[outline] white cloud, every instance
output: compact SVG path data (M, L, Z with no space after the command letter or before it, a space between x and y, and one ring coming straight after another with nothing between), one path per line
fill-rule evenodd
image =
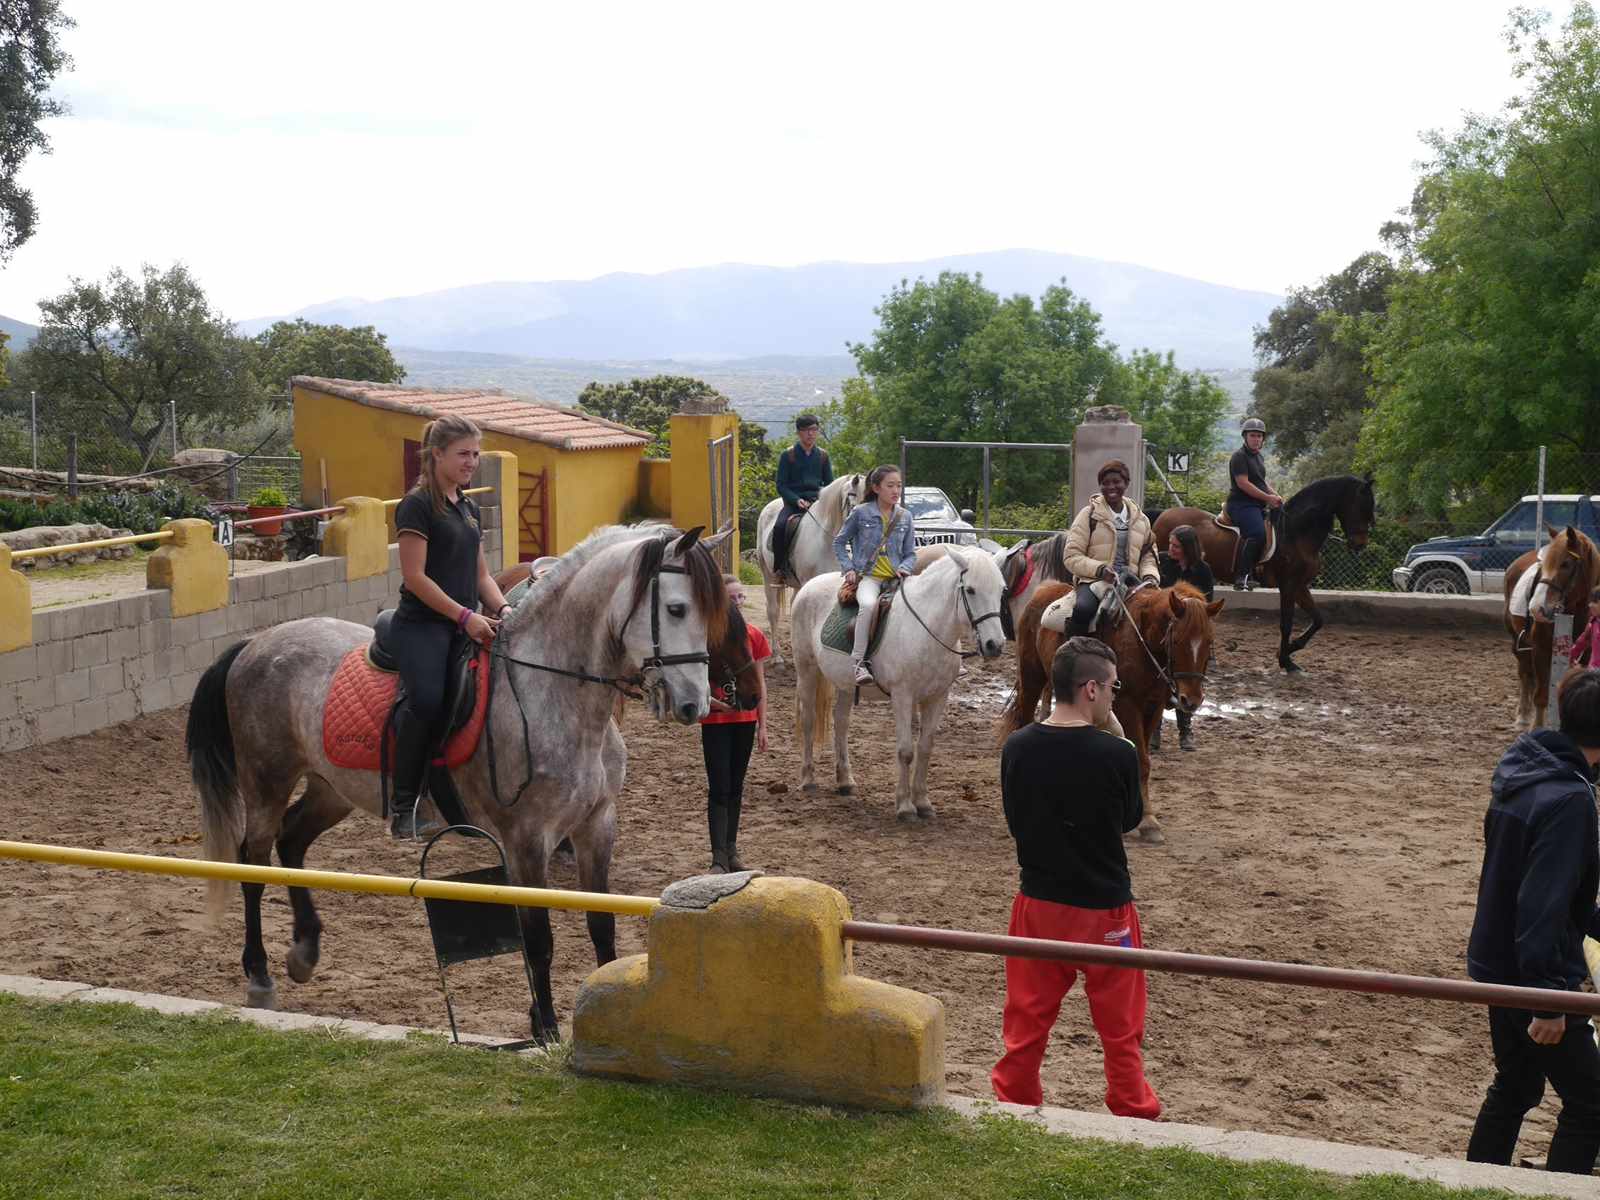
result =
M1511 92L1501 3L1149 4L602 5L282 3L267 9L209 3L142 5L85 0L72 6L77 70L59 84L77 114L52 126L55 154L31 161L24 176L41 205L41 231L0 275L0 311L27 319L74 274L100 278L113 266L187 261L224 312L240 317L280 312L339 295L390 296L497 279L563 278L741 260L782 265L824 259L884 261L1021 245L1130 261L1237 286L1280 290L1338 269L1376 241L1376 228L1408 199L1423 128L1456 126L1462 111L1496 109Z

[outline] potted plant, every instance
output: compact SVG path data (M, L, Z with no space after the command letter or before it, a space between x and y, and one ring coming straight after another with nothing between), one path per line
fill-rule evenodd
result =
M258 489L251 497L248 503L248 518L253 521L261 518L282 516L288 509L288 498L281 488L269 485ZM252 526L253 533L258 536L276 536L281 533L283 521L268 521Z

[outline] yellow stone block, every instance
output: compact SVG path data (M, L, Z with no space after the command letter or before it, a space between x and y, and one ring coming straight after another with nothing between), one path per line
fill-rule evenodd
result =
M347 582L387 573L389 566L388 537L385 505L381 499L357 496L338 501L345 511L335 516L324 533L323 555L345 558Z
M729 895L716 894L741 883L743 875L698 877L670 887L650 920L646 954L620 959L596 970L580 989L573 1021L574 1067L587 1074L671 1082L871 1108L913 1108L936 1104L944 1092L944 1009L934 997L857 976L840 925L851 917L847 900L833 888L799 878L756 877Z
M0 543L0 654L32 644L31 592L27 578L11 566L11 549Z
M481 506L491 504L498 507L501 532L501 561L498 566L490 559L491 571L496 572L510 568L520 561L519 484L518 455L505 451L485 450L482 454L479 468L474 480L474 486L492 486L496 492L476 497Z
M215 542L211 522L191 518L170 521L163 527L175 535L150 557L147 564L147 587L170 590L171 596L171 616L178 617L224 608L229 601L228 558L226 550Z

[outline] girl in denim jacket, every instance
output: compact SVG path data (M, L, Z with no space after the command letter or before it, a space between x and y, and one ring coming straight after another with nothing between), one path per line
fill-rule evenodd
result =
M898 467L881 464L869 473L862 502L852 510L832 544L846 584L854 585L859 609L855 627L853 655L856 685L862 686L874 683L870 665L865 659L878 599L885 582L913 574L916 564L914 522L907 510L899 505L903 484Z

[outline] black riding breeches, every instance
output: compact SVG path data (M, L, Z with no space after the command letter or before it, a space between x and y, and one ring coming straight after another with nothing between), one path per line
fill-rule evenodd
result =
M757 723L753 721L708 723L701 725L703 755L708 779L708 818L713 849L736 842L742 805L742 790L756 735Z
M1068 633L1075 636L1087 633L1101 600L1095 594L1090 584L1079 584L1076 591L1071 620L1071 628Z
M791 518L805 510L790 506L786 503L782 508L774 525L771 537L771 547L775 565L781 568L786 565L789 551L787 531Z
M445 691L450 664L466 635L458 627L441 620L406 620L397 613L390 623L386 646L396 661L410 712L435 740L446 731L442 727L449 715L443 711L446 701Z

